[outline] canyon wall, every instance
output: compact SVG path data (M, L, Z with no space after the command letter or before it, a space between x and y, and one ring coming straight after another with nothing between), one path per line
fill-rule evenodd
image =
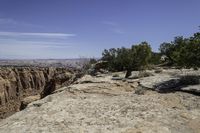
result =
M1 67L0 70L0 118L4 118L20 110L21 102L24 98L31 96L41 95L41 97L44 97L53 91L57 88L61 87L63 84L67 85L73 82L74 77L75 73L73 70L71 70L64 68L54 68L48 67L50 68L29 67Z

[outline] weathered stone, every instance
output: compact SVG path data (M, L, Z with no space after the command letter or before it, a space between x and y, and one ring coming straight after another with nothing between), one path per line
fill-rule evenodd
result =
M25 109L29 103L33 102L40 99L41 98L40 95L36 95L34 96L29 96L24 98L21 102L20 110Z
M198 93L200 96L200 85L193 85L189 86L181 88L181 90L191 92Z
M73 77L73 72L63 68L54 68L48 67L50 68L29 67L1 67L0 70L0 118L4 118L7 114L11 114L14 112L18 111L21 105L21 101L26 97L27 97L39 94L42 92L43 95L44 93L43 97L51 93L52 92L62 84L65 82L69 82L71 83L70 79ZM55 81L55 86L50 86L49 83L53 78Z
M135 88L131 87L132 83L123 82L119 80L111 80L112 75L105 75L102 77L94 77L86 76L81 79L75 84L62 88L54 94L48 96L43 99L34 102L28 105L26 109L15 114L0 122L0 133L25 133L30 132L38 133L42 132L49 133L77 133L81 132L86 133L198 133L200 125L199 121L200 119L200 97L185 93L180 92L163 94L157 93L153 91L146 92L141 95L134 94ZM88 80L96 82L85 83L84 80Z

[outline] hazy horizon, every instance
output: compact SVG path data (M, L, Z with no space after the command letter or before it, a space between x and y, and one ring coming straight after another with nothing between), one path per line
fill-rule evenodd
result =
M181 36L188 37L199 30L198 26L200 26L200 7L199 9L200 1L198 0L192 0L188 1L184 0L170 0L166 1L154 0L92 0L44 0L40 1L30 0L22 0L18 1L14 0L1 0L0 5L0 59L70 59L84 57L89 58L100 57L102 50L114 47L129 47L134 44L137 44L143 41L147 41L151 46L154 51L158 51L159 45L164 42L171 42L175 36Z

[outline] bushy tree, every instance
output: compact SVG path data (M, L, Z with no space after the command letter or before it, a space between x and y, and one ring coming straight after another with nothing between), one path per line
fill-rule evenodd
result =
M160 45L160 49L161 53L162 54L166 55L168 57L169 61L172 65L176 65L176 66L188 68L193 67L193 68L198 67L200 67L200 33L196 33L191 37L187 38L179 37L175 37L174 41L173 41L170 43L164 43Z
M172 43L167 43L165 42L161 44L159 49L162 55L165 55L167 58L167 62L168 60L169 64L173 64L174 62L172 56L173 50L174 52L174 47Z
M131 61L134 63L132 63L133 68L140 70L142 70L146 69L147 66L151 58L151 53L152 53L150 45L146 42L142 42L141 44L137 45L133 45L131 51L133 60Z
M107 62L108 66L108 69L112 71L114 71L118 69L116 64L117 50L118 49L112 48L108 50L106 49L104 50L102 54L102 59L103 61L107 61L108 63Z
M112 71L120 71L127 70L126 77L130 76L132 70L144 70L148 64L149 61L151 57L151 53L152 53L150 45L146 42L142 42L142 43L138 45L134 45L130 48L123 48L125 47L115 49L113 48L108 50L104 50L102 54L102 60L107 61L108 63L108 69Z
M152 52L150 62L150 64L155 65L157 65L161 63L161 53L156 52Z
M97 59L93 58L90 58L89 63L89 64L93 64L97 63Z
M180 54L181 54L181 57L180 57L183 63L183 64L180 65L190 68L189 67L197 68L195 67L200 67L200 33L195 33L193 36L187 39L186 40L184 48L182 48L182 50Z

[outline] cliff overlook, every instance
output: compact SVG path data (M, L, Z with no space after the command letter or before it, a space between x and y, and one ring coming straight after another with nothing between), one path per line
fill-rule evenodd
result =
M62 84L68 85L72 82L75 74L75 71L69 69L63 68L56 68L50 67L46 68L36 67L1 67L0 70L0 117L3 118L12 114L24 108L29 102L40 99L42 97L44 97L49 94L54 90L57 88L60 88ZM27 103L25 102L30 101Z
M158 74L153 71L148 71L152 74L150 76L137 79L121 79L120 77L124 77L125 73L123 72L112 74L99 74L95 76L86 75L69 86L55 90L52 95L49 95L43 99L34 102L30 104L23 110L15 114L0 122L0 133L25 133L30 132L38 133L42 132L55 133L114 133L187 133L200 133L200 97L191 93L185 92L181 90L177 90L172 92L164 92L160 93L157 89L153 88L154 84L170 81L176 77L174 74L180 75L182 73L177 70L164 70L163 72ZM194 86L189 86L191 92L198 92L198 87L195 91ZM189 71L189 73L199 73L199 71ZM120 76L118 79L112 76L117 74Z

